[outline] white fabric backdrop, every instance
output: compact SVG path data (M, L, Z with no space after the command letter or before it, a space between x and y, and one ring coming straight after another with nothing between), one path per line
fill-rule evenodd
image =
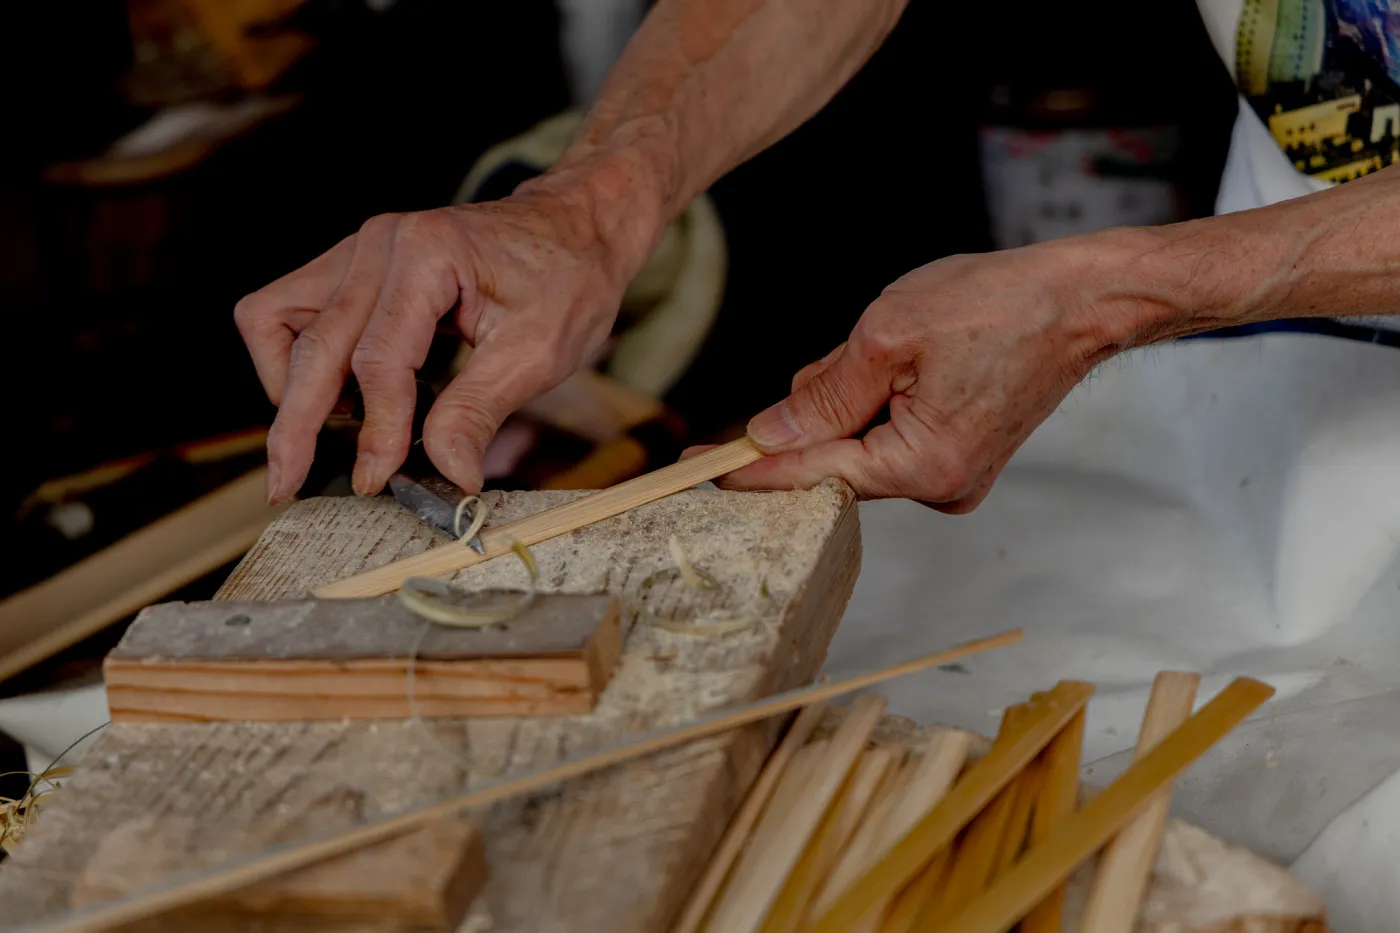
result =
M1014 626L1027 629L1026 644L965 662L967 673L939 672L892 684L892 711L994 732L1000 708L1064 677L1091 680L1099 686L1088 721L1086 780L1106 782L1126 765L1154 673L1165 668L1203 672L1202 701L1237 674L1255 675L1278 687L1277 697L1178 784L1176 813L1297 869L1326 896L1338 933L1389 933L1400 913L1400 888L1354 870L1359 852L1375 855L1375 873L1390 870L1400 855L1400 778L1380 786L1400 767L1400 353L1392 348L1311 335L1271 334L1247 338L1187 341L1136 353L1107 364L1031 437L984 505L970 516L948 517L903 500L864 505L865 566L827 666L833 672L889 663L941 645Z

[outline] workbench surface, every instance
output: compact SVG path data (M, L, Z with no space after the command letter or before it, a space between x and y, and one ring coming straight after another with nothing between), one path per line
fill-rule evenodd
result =
M859 530L854 498L846 486L832 482L808 492L748 494L706 490L685 492L535 546L542 591L617 593L622 600L626 642L618 670L593 713L569 718L258 724L112 725L0 871L0 928L27 922L200 865L440 799L504 774L530 771L630 732L675 722L808 681L818 672L859 570ZM492 878L465 924L471 930L663 931L680 906L770 745L774 727L770 723L703 740L491 809L476 819L484 831ZM309 588L435 545L455 546L386 499L342 498L301 502L270 526L218 594L224 599L271 599L304 595ZM692 561L721 581L736 613L766 602L755 626L714 639L676 634L636 620L640 608L664 617L688 597L680 580L656 572L672 566L667 540L676 533ZM579 493L488 493L492 526L568 501ZM462 572L456 580L469 587L524 585L523 566L508 556ZM170 916L146 928L178 929L186 924ZM395 928L367 922L363 930Z

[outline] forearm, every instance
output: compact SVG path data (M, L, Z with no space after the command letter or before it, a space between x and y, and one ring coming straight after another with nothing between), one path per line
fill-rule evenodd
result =
M623 256L621 263L642 264L667 223L721 175L790 132L822 107L874 52L896 22L907 0L661 0L648 16L605 83L572 146L535 188L567 191L588 201L589 214L600 238Z
M1391 168L1354 182L1264 208L1157 228L1109 231L1097 237L1098 260L1090 260L1098 294L1105 299L1111 339L1124 348L1221 327L1291 318L1400 314L1400 171Z

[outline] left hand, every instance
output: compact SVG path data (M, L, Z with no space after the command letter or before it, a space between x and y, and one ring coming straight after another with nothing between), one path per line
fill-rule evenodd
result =
M867 308L844 345L795 374L791 396L752 419L747 433L769 457L724 478L722 486L743 489L805 488L829 476L845 479L864 498L908 497L954 514L972 510L984 499L1005 464L1032 431L1098 363L1135 342L1133 304L1116 296L1116 275L1094 275L1099 250L1090 236L984 255L949 257L915 270L892 284ZM888 405L888 420L855 437Z

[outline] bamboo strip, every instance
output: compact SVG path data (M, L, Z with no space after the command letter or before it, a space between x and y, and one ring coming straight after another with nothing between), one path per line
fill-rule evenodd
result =
M744 865L744 859L752 859L754 854L767 852L779 837L783 826L794 810L801 804L805 791L830 748L830 739L820 739L809 743L798 750L743 849L738 866L719 893L715 906L731 895L739 869Z
M410 577L439 577L511 553L514 542L528 546L567 533L713 479L757 461L763 454L745 437L696 456L559 506L480 533L483 555L465 546L441 546L314 589L314 595L323 598L344 598L376 596L396 590Z
M963 731L946 730L932 736L924 753L909 769L901 783L860 828L830 876L814 905L815 913L824 913L849 886L879 859L945 796L963 767L970 749L971 736Z
M1237 678L1224 691L1137 761L1097 797L1072 816L1060 822L1050 836L1036 846L978 900L940 928L940 933L1004 933L1146 806L1161 789L1168 786L1189 765L1266 701L1274 692L1270 686L1249 678Z
M998 794L971 823L957 846L941 896L935 901L928 899L916 925L918 929L936 929L940 920L953 915L982 892L992 878L1019 797L1023 796L1021 786L1024 770ZM1015 741L1030 714L1029 703L1007 709L993 747Z
M1171 790L1169 785L1158 793L1135 819L1112 839L1100 860L1080 926L1081 933L1130 933L1135 928L1140 905L1160 843L1171 799ZM1141 728L1134 759L1141 758L1191 715L1200 676L1182 672L1165 671L1157 674Z
M916 878L897 895L883 924L879 929L880 933L913 933L926 905L936 904L941 897L949 866L950 849L945 848L935 855L930 863Z
M799 927L810 906L812 896L867 813L873 800L898 762L895 749L876 747L862 756L848 782L790 875L761 928L761 933L794 933Z
M815 703L806 707L797 715L780 744L770 757L730 824L671 933L696 933L700 926L724 880L797 750L804 745L826 710L825 703Z
M956 836L1086 704L1094 689L1090 684L1064 681L1042 698L1033 698L1025 725L1012 740L997 744L960 779L943 799L881 859L863 874L811 927L811 933L845 933L875 907L884 903L914 878L939 850L948 847Z
M11 933L84 933L107 930L122 923L139 920L357 849L464 811L518 796L687 742L726 731L924 669L1021 640L1021 630L1013 630L886 668L830 683L789 691L728 711L720 711L678 726L648 732L569 761L524 775L500 779L444 801L368 822L349 830L301 843L291 843L233 860L209 870L184 872L119 899L22 928Z
M1079 777L1086 717L1081 711L1051 744L1042 757L1043 783L1036 803L1030 833L1030 844L1032 849L1045 839L1067 818L1074 813L1078 801ZM1022 922L1021 933L1061 933L1065 890L1061 883L1032 908Z
M998 878L1005 873L1020 855L1026 842L1036 801L1041 792L1044 776L1043 755L1031 762L1012 785L1017 788L1016 805L1008 821L1007 829L993 865L990 881Z
M756 933L820 822L850 774L884 711L886 703L882 697L866 694L857 697L831 740L831 746L814 769L791 810L774 822L774 832L771 842L759 846L758 839L741 855L732 879L721 894L705 930L715 933Z

